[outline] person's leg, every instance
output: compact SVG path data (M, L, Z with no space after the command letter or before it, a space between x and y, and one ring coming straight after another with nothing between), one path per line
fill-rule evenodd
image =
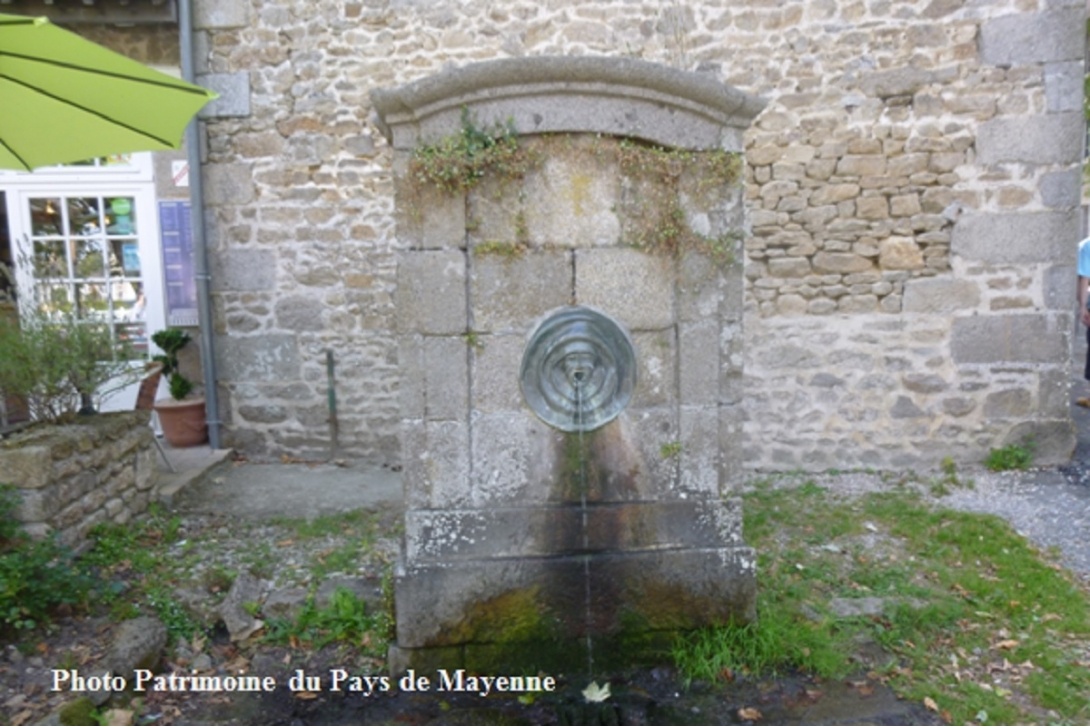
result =
M1087 351L1084 369L1084 378L1088 381L1090 381L1090 327L1087 327ZM1090 408L1090 397L1081 397L1076 400L1077 405Z

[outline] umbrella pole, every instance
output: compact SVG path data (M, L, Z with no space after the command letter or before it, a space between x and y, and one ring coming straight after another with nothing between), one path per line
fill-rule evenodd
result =
M214 342L211 311L210 278L205 230L204 199L201 166L198 117L194 116L186 127L185 141L189 170L194 273L198 300L198 314L201 363L204 377L206 410L210 446L214 449L221 448L217 380L214 351ZM192 0L179 0L178 4L181 68L183 79L191 83L195 82L193 51Z

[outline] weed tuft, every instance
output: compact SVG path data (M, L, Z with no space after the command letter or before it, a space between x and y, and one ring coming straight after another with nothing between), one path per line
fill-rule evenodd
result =
M1033 442L1027 442L1023 444L1012 444L999 448L992 448L984 462L985 467L992 471L1026 470L1033 464Z

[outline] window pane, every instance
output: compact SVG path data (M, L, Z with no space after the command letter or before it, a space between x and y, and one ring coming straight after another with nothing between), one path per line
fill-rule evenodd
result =
M109 235L133 235L137 233L134 198L130 197L118 197L108 200L107 231Z
M121 277L140 276L141 269L137 239L123 239L121 240L110 240L109 245L111 252L109 263L109 272L112 277Z
M60 200L56 198L31 198L29 202L31 217L31 234L36 237L43 236L56 236L61 234Z
M34 252L34 275L38 278L49 278L68 277L68 269L64 243L58 240L51 241L35 241L33 246Z
M69 198L67 202L68 212L68 234L88 236L102 233L102 221L100 211L101 198Z
M100 242L94 240L73 240L70 244L72 255L74 276L80 278L104 278L106 273Z
M105 283L81 283L74 286L77 316L81 319L99 321L107 320L109 315L109 302L106 295Z

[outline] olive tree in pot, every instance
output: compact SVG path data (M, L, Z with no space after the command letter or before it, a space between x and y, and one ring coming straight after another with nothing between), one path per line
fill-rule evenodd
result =
M203 397L189 397L194 384L179 371L178 352L190 342L191 338L188 333L178 328L166 328L151 335L153 341L164 353L152 358L162 366L162 373L166 377L171 398L158 400L154 405L164 436L173 447L186 447L201 444L207 440L207 424L205 410L205 401Z

